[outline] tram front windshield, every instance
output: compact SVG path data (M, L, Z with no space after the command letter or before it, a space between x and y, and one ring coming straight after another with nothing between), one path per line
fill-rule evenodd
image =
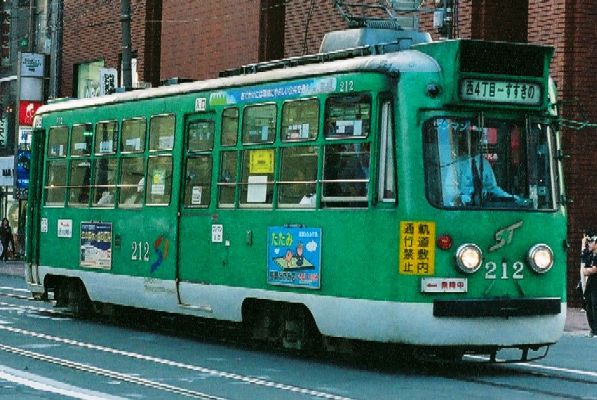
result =
M554 165L555 137L548 125L531 122L527 119L513 120L474 118L456 118L442 117L427 121L424 128L424 147L426 186L427 197L433 205L443 208L472 209L485 208L544 210L552 210L556 208L556 178Z

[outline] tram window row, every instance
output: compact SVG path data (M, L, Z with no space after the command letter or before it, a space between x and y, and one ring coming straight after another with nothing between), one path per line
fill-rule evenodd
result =
M380 143L378 189L380 202L395 202L395 177L394 152L390 101L376 108L369 93L330 96L326 99L324 116L320 117L320 100L316 98L287 101L280 106L276 102L224 108L219 113L200 113L188 116L184 123L184 149L181 162L177 162L176 143L177 122L174 114L87 123L54 126L48 129L44 205L50 206L139 208L144 205L163 206L170 205L174 178L182 173L182 202L186 208L207 208L214 202L221 208L273 208L366 207L369 203L371 185L372 143L376 138L371 134L374 111L379 114Z

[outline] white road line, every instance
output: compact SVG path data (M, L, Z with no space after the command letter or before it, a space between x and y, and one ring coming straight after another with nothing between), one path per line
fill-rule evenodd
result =
M63 383L37 375L21 371L16 370L0 365L0 379L34 389L40 391L57 394L80 400L126 400L125 398L114 396L104 393L93 391Z
M0 287L0 290L6 290L16 292L20 292L25 293L29 295L31 295L31 291L27 289L23 289L12 287Z
M49 313L50 314L65 315L65 313L60 311L55 310L51 308L47 308L39 307L24 305L16 305L12 303L0 302L1 307L2 306L7 306L7 309L11 308L15 310L22 310L22 309L34 311L39 312ZM68 319L72 319L69 315L64 318Z
M300 387L296 386L269 381L264 379L211 369L199 366L186 364L170 360L115 349L91 344L69 339L62 338L35 332L0 324L0 330L2 330L65 344L118 355L169 366L198 372L216 377L224 378L241 382L275 389L284 391L306 395L327 400L355 400L351 398Z
M537 364L533 364L521 362L507 364L510 365L514 365L530 369L550 371L561 372L579 375L592 377L597 378L597 372L588 371L573 369L564 368L545 365ZM467 358L483 360L485 361L489 360L489 357L482 356L466 355ZM500 361L498 358L496 361Z

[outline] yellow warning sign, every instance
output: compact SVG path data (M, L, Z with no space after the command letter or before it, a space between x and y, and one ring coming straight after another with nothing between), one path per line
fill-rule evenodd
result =
M268 149L266 150L250 150L249 155L249 174L270 174L274 172L274 149Z
M435 241L435 222L425 221L401 221L400 225L399 242L399 273L411 275L434 275Z

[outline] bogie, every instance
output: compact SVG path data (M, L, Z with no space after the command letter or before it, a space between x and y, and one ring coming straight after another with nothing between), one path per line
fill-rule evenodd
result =
M304 305L251 299L246 301L243 307L243 321L247 331L252 339L273 344L290 350L311 351L318 349L321 343L321 336L314 322L312 315Z

